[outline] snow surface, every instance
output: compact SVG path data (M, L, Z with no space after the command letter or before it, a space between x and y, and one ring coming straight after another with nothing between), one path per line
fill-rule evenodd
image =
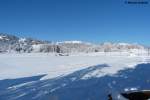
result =
M0 40L6 39L4 40L8 40L10 39L6 38L6 36L0 36Z
M149 57L141 56L132 56L127 54L121 55L116 55L116 53L111 55L106 55L105 53L95 54L82 54L66 56L54 56L57 54L47 53L23 53L21 54L0 54L0 80L7 79L11 79L25 77L34 76L43 74L47 74L46 76L42 78L42 80L47 79L58 77L64 75L62 76L67 75L76 71L90 67L101 64L106 64L111 67L105 67L99 70L94 71L89 73L82 77L82 79L87 79L91 77L100 77L106 75L113 75L117 73L118 71L123 70L129 68L133 68L138 64L148 62Z
M81 41L73 40L75 41L68 41L58 42L55 44L64 43L68 43L79 44L83 42Z
M1 37L0 35L0 40L3 39L2 35Z
M20 37L19 42L23 42L26 41L26 38L21 38Z

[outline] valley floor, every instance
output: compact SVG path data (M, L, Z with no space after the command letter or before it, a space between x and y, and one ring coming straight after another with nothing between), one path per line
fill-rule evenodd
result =
M83 75L82 79L86 79L92 77L100 77L106 75L113 75L117 73L118 71L123 70L129 68L134 68L137 64L146 63L148 62L149 58L148 56L139 56L125 53L121 53L117 52L119 53L92 53L82 54L84 53L76 54L72 54L68 56L58 56L57 54L47 53L33 53L13 54L0 54L0 80L7 79L12 79L24 77L34 76L46 74L47 75L40 80L55 78L55 77L64 76L72 73L79 70L98 65L106 64L110 67L105 67L95 71L88 73L84 76Z

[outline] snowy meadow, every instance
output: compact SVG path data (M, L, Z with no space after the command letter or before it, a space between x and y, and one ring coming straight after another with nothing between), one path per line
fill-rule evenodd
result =
M124 91L141 88L136 86L130 86L127 81L131 79L129 77L132 72L136 70L140 64L146 64L143 66L148 66L149 60L150 58L147 56L139 56L134 54L126 53L114 52L108 53L100 52L98 53L86 53L70 54L66 56L60 56L55 53L20 53L6 53L0 54L0 90L1 88L0 95L0 100L25 100L29 99L34 100L48 100L49 97L52 100L77 100L75 99L82 100L98 100L100 97L103 100L107 98L107 93L114 91L113 92L114 97L120 100L124 100L119 98L119 91ZM115 84L125 81L121 86ZM72 91L75 96L71 95L69 91ZM120 78L123 78L123 81L119 81ZM131 78L133 82L134 77ZM147 71L146 69L142 71ZM135 76L136 78L140 76Z

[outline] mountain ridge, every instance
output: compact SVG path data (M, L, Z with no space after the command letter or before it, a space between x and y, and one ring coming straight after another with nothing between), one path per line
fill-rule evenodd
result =
M77 40L69 41L56 42L46 41L30 38L26 38L18 37L14 35L12 35L5 33L0 33L0 52L18 52L22 53L27 52L25 53L38 52L49 52L64 53L83 52L87 53L92 52L120 52L134 50L145 50L146 48L145 46L137 44L133 44L129 43L121 42L116 43L106 42L100 44L96 44L88 42L78 41Z

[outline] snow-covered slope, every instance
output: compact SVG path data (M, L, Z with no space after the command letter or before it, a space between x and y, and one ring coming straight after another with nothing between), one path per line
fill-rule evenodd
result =
M32 51L33 47L32 49L32 45L39 44L43 44L48 43L50 42L42 41L30 38L20 38L16 36L2 33L0 33L0 52L3 52L1 53L6 52L21 52L19 53L24 52L28 52L28 53Z

